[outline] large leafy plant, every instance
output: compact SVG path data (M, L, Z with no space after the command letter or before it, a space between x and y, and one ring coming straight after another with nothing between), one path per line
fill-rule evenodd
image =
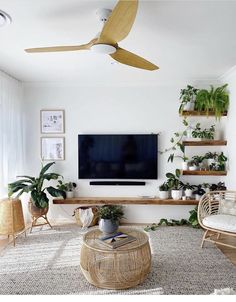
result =
M51 196L56 197L61 197L66 198L66 193L62 190L55 188L52 186L44 187L44 181L56 180L62 177L60 174L54 173L47 173L48 169L56 162L51 162L42 167L38 177L24 176L17 176L23 178L19 180L9 184L8 187L8 195L10 198L13 194L18 193L17 198L24 193L30 193L33 205L39 208L45 208L48 206L49 200L47 196L46 192L50 194Z
M187 87L183 89L181 89L180 95L180 99L181 103L179 109L179 113L182 113L186 104L190 102L193 102L195 98L198 91L198 89L190 85L187 85Z
M176 169L175 172L175 174L171 173L166 173L166 176L168 180L167 179L167 183L170 189L174 190L178 190L182 188L183 184L182 180L181 182L179 178L181 174L181 173L179 169Z

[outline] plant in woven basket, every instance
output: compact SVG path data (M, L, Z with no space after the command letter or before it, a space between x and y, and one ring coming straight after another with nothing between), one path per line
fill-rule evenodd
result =
M8 196L10 197L16 193L18 193L16 197L17 198L24 193L30 193L32 202L35 207L40 208L47 208L48 206L49 200L46 192L50 194L51 196L56 197L61 197L65 198L66 196L65 192L56 188L52 186L44 187L45 181L58 180L62 175L55 173L47 173L48 169L56 162L51 162L42 167L38 177L24 176L17 176L23 178L8 185Z

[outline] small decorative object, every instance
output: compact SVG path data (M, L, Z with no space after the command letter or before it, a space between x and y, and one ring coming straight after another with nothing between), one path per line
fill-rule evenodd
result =
M44 160L64 160L65 158L64 153L64 137L42 137L41 140L41 158Z
M60 190L64 191L66 194L66 198L73 198L74 196L74 191L77 186L77 184L73 182L64 183L62 180L58 180L58 183L57 188Z
M123 207L118 205L105 205L101 207L100 206L98 213L100 219L99 224L99 228L103 233L108 234L115 233L117 230L119 226L119 220L124 217L124 214Z
M180 180L179 178L180 176L180 170L178 169L176 169L175 174L171 173L166 173L166 177L168 178L167 183L169 187L171 190L171 195L174 200L178 200L181 199L182 195L182 188L183 184Z
M37 226L37 220L41 217L45 219L46 223L51 227L51 226L47 218L49 200L46 192L54 197L61 197L65 198L66 196L65 192L56 188L52 186L45 187L44 184L45 180L49 181L52 180L57 180L62 176L56 173L47 173L48 169L56 162L51 162L42 167L39 176L35 177L27 176L18 176L23 178L15 182L9 184L8 187L9 192L8 194L10 198L13 195L18 192L17 198L24 193L30 193L31 199L30 197L29 207L28 207L32 217L32 222L31 231L34 226Z
M167 183L165 181L163 184L159 186L159 195L160 199L168 199L169 195L169 187Z
M95 205L94 207L79 207L74 210L74 214L71 216L74 216L76 219L77 224L82 227L85 228L89 227L94 226L98 223L98 209Z
M59 134L64 133L64 110L41 110L40 115L41 113L41 133L46 134Z

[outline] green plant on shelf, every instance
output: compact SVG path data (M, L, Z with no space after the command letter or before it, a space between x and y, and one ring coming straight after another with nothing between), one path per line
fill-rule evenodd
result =
M183 184L183 183L179 178L181 174L180 170L178 169L176 169L175 172L175 174L168 172L170 173L166 173L168 187L173 190L180 190L182 188Z
M228 84L225 84L221 86L216 88L215 87L211 85L209 90L205 89L201 89L197 92L196 96L195 105L195 110L199 111L205 111L207 115L212 111L214 112L216 119L220 119L224 112L228 110L229 104L229 95L227 91L226 90Z
M193 138L198 138L205 139L209 140L214 139L215 127L215 125L211 125L210 128L206 128L202 130L200 126L200 123L197 123L194 129L193 129L191 134Z
M191 102L192 103L194 103L196 95L198 91L198 89L190 85L187 85L187 87L183 89L181 89L180 94L180 99L181 103L179 108L179 112L181 115L184 110L189 110Z
M170 187L169 189L169 186L167 182L165 182L159 186L159 191L169 191Z

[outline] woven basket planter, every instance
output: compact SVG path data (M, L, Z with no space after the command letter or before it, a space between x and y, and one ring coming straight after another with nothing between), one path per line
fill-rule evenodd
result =
M74 214L76 221L76 222L79 226L83 226L81 221L80 218L79 209L87 209L90 207L79 207L74 210ZM93 219L90 225L89 226L89 227L94 226L98 224L98 208L96 207L92 207L92 211L94 215Z
M0 234L5 235L13 235L22 231L25 229L25 225L22 207L21 201L18 199L5 199L0 201Z
M39 208L33 205L32 201L29 201L28 205L28 209L32 217L38 218L42 216L47 214L49 209L48 207L44 208Z

